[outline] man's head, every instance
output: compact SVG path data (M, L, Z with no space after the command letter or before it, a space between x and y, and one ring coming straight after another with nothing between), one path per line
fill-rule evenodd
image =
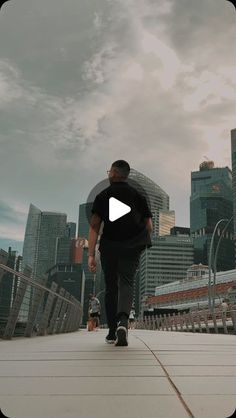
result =
M122 181L124 181L128 178L130 171L130 167L128 163L124 160L118 160L114 162L113 162L109 171L109 179L110 183Z

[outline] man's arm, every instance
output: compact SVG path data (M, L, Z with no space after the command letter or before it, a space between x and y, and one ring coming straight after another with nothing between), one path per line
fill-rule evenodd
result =
M88 243L88 254L89 256L88 261L88 265L91 272L94 273L96 272L95 250L96 245L102 220L101 219L97 214L93 214L91 218L90 225Z
M153 232L153 227L152 218L150 217L148 218L146 218L144 219L146 226L147 229L150 234Z

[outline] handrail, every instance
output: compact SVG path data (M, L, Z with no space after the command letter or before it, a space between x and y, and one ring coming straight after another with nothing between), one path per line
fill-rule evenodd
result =
M36 282L32 279L20 272L14 270L6 265L0 264L0 269L4 269L3 270L11 273L18 277L19 277L28 282L35 287L48 292L61 299L74 306L76 306L76 303L74 303L70 300L53 291L45 286L42 285Z

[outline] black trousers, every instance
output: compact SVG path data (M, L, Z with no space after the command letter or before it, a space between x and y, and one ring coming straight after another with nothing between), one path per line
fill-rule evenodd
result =
M133 286L135 274L138 266L140 257L142 250L127 250L122 253L112 250L106 249L101 251L101 263L105 279L105 305L108 327L111 329L115 329L117 325L117 321L121 315L125 314L128 319L131 310L133 299Z

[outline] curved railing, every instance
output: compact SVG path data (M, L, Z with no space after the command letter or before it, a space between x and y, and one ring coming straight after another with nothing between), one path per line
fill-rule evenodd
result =
M64 289L59 287L58 283L52 282L51 287L47 288L45 284L48 277L44 276L38 281L31 279L32 269L26 265L23 272L16 271L4 264L0 263L0 338L7 339L18 336L29 337L35 335L39 336L77 331L82 321L82 304ZM0 260L6 263L6 260Z
M234 305L224 311L221 308L215 309L214 314L208 309L196 311L191 311L187 313L167 314L157 316L157 315L150 316L136 321L136 328L153 330L174 331L197 332L233 334L236 334L236 306Z

